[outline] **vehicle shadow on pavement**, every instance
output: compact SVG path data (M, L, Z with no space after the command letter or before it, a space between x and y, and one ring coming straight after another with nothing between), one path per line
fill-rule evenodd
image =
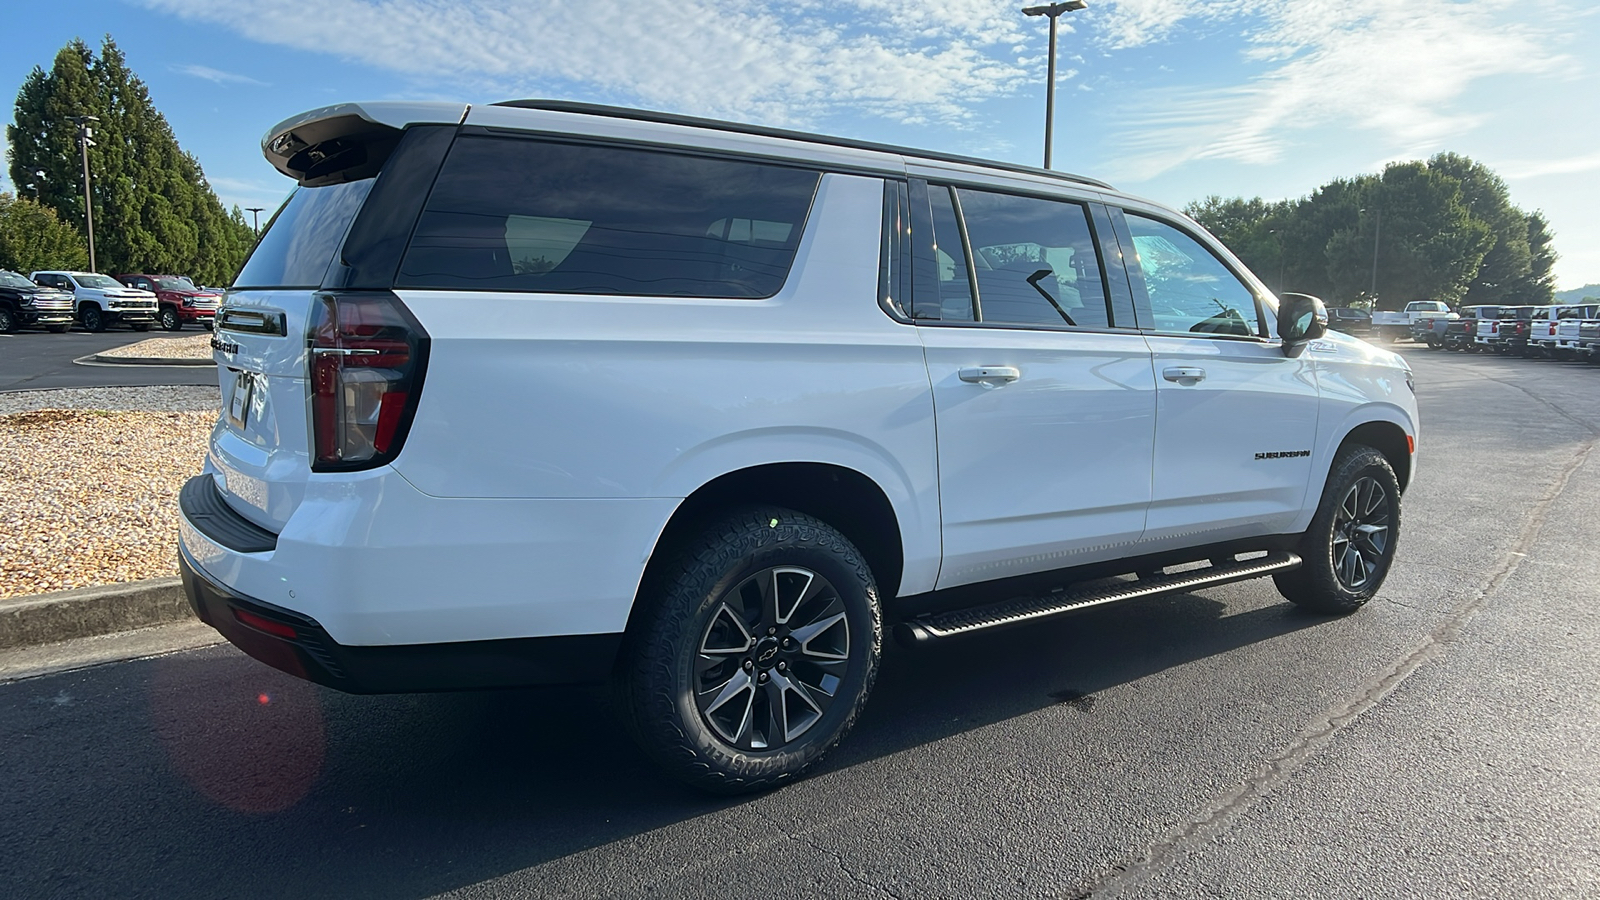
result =
M0 768L13 802L0 830L0 851L23 895L336 896L422 897L460 888L760 800L706 797L666 781L630 743L612 715L607 692L591 688L370 697L349 696L290 678L223 647L13 684L0 711ZM1061 703L1092 716L1097 691L1329 621L1279 604L1233 613L1218 600L1191 595L1132 602L1048 623L915 649L888 648L878 686L858 727L821 769L843 778L852 767ZM829 790L819 778L806 792Z

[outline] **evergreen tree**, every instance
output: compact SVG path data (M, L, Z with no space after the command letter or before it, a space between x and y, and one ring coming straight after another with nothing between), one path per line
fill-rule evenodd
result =
M0 269L8 269L25 275L43 269L81 269L87 265L87 249L84 236L69 223L62 221L54 210L33 200L0 193Z
M205 283L227 283L238 270L254 239L239 210L224 211L194 157L182 151L166 119L156 109L143 82L127 67L125 56L107 35L98 56L79 39L59 50L49 73L36 67L24 82L16 101L14 124L7 131L10 147L10 173L14 183L38 183L40 201L77 227L84 223L81 162L70 115L94 115L94 146L89 149L97 263L102 271L188 274Z

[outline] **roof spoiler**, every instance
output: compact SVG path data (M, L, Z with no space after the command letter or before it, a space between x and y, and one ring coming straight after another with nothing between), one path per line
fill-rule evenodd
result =
M295 180L301 186L312 187L358 180L376 175L409 124L461 124L470 108L469 104L442 102L365 102L340 104L314 110L289 118L273 127L262 140L263 155L279 171Z

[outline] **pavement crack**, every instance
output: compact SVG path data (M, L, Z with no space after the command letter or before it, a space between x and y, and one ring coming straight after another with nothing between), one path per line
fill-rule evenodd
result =
M866 890L886 895L896 900L903 900L902 896L890 888L869 881L859 875L846 865L840 854L823 846L812 837L813 828L793 832L784 827L783 823L762 811L756 810L756 814L767 821L776 832L791 840L799 843L832 860L838 871L855 884Z
M1520 534L1476 592L1412 650L1360 685L1355 695L1312 720L1297 739L1276 756L1262 764L1250 778L1211 799L1198 812L1128 859L1062 893L1067 898L1115 897L1142 885L1180 852L1221 832L1286 780L1308 760L1429 661L1443 654L1488 600L1520 568L1538 538L1554 504L1577 471L1585 464L1600 437L1586 441L1527 513Z

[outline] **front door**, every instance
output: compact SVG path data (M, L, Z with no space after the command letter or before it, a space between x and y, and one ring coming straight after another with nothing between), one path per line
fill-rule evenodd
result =
M935 403L943 543L940 588L1072 566L1123 556L1142 535L1149 498L1156 392L1148 347L1131 320L1131 298L1122 323L1108 294L1086 205L1065 200L936 187L929 189L937 246L937 304L939 321L919 321Z
M1196 235L1175 224L1127 211L1123 236L1131 241L1129 273L1153 355L1157 400L1152 496L1144 538L1148 552L1284 532L1303 511L1310 480L1318 411L1318 390L1312 365L1304 358L1287 358L1267 327L1267 307L1262 298Z

